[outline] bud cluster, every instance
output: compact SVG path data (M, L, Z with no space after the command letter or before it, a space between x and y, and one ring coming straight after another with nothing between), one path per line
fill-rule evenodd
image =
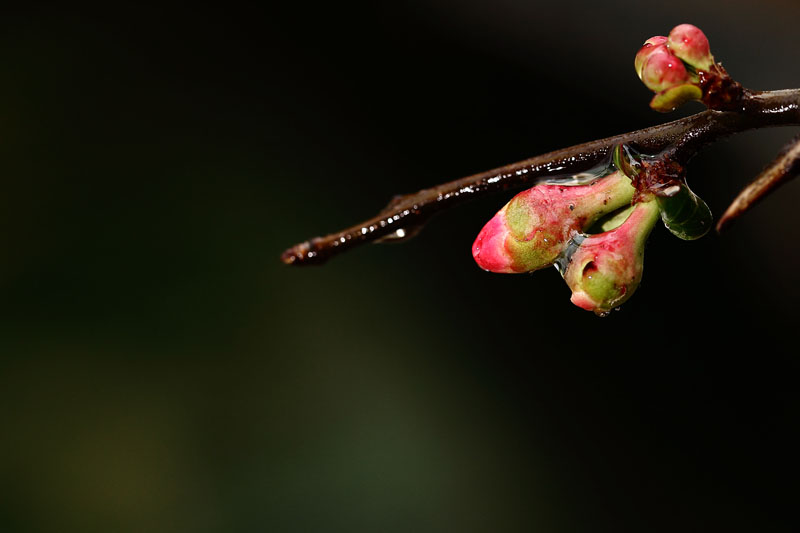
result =
M709 207L686 186L682 167L666 153L647 155L639 153L630 145L614 145L608 166L598 169L591 182L576 186L562 182L541 183L517 195L483 227L472 247L473 258L482 269L500 273L528 272L555 265L572 291L571 301L579 307L603 316L631 297L641 281L646 240L659 217L671 233L685 240L697 239L709 231L712 219ZM714 60L704 33L690 23L674 27L669 35L649 38L635 57L635 70L645 85L656 93L650 106L659 111L669 111L689 100L702 100L711 110L737 103L743 89Z
M663 112L669 112L689 100L701 100L704 94L701 84L704 73L715 71L716 64L710 52L708 39L700 29L690 24L682 24L672 29L668 37L656 36L647 40L637 54L635 60L635 68L638 76L649 89L656 93L650 104L653 109Z
M493 272L506 273L528 272L556 264L573 293L572 302L578 306L602 315L621 304L633 294L641 279L645 241L659 215L659 205L652 195L647 195L631 206L635 192L629 177L619 169L584 185L540 184L517 195L486 224L472 246L473 257L480 267ZM590 228L602 232L589 235Z

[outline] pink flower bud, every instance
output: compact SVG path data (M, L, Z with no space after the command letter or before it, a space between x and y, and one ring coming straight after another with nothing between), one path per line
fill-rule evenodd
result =
M642 69L646 60L647 60L652 53L662 47L666 46L668 38L663 36L655 36L647 40L637 54L635 58L635 69L640 80L642 76Z
M651 200L637 204L626 220L617 228L606 232L589 236L583 240L571 257L564 273L564 279L573 292L571 300L575 305L602 315L620 305L632 295L640 283L643 269L643 259L645 242L659 216L658 202Z
M641 73L641 79L646 86L654 92L658 93L679 85L690 83L692 80L690 75L683 63L678 57L672 54L666 46L659 46L652 51L644 62Z
M681 24L672 29L668 38L668 46L672 53L696 69L705 71L709 70L714 63L714 59L710 52L708 39L700 29L690 24Z
M622 172L613 172L586 185L572 186L553 184L539 184L517 195L486 224L474 242L472 250L473 256L480 267L486 270L502 273L512 273L532 271L552 265L567 247L572 236L586 229L603 216L629 203L635 191L628 178Z

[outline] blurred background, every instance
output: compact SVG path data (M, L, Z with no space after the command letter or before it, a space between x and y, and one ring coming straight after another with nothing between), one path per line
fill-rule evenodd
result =
M783 188L725 234L683 243L658 226L649 242L643 285L623 309L602 320L570 304L568 289L554 269L516 277L484 273L471 261L470 246L479 229L512 195L494 195L440 215L408 244L362 246L318 268L285 268L278 255L293 243L351 225L379 211L394 196L571 145L651 125L701 110L698 105L665 118L647 108L651 95L634 76L633 57L644 40L685 21L699 25L711 39L712 51L734 77L754 90L799 87L800 4L792 0L541 2L417 1L209 7L61 6L7 10L0 19L0 102L3 193L0 202L0 530L11 532L201 531L494 532L797 530L799 369L797 344L798 182ZM698 154L689 168L689 182L717 215L793 135L797 128L746 133Z

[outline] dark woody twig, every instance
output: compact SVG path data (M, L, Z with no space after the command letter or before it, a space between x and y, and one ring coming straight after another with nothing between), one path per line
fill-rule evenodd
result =
M796 176L800 171L800 136L796 136L790 143L786 145L778 156L746 187L740 193L721 217L716 227L717 231L720 232L763 199L767 195Z
M643 154L663 154L684 165L701 148L720 139L743 131L774 126L800 125L800 89L757 93L747 91L737 111L707 111L668 123L559 150L409 194L395 197L386 208L374 217L349 228L321 237L314 238L287 249L280 257L284 263L294 265L320 264L335 255L361 244L416 233L433 214L492 192L516 189L531 186L540 180L583 172L606 160L615 146L626 145Z

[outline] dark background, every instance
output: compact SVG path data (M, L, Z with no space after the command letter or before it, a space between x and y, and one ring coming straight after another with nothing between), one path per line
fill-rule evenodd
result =
M143 7L139 4L7 11L0 19L0 416L0 528L4 531L348 531L797 531L799 421L797 183L786 186L724 235L683 243L658 226L649 242L643 285L623 309L602 320L570 304L568 288L553 269L519 277L484 273L471 260L470 246L479 229L511 196L488 197L436 217L418 237L404 245L362 246L320 268L290 269L277 260L283 249L306 238L340 229L376 213L391 197L562 147L639 128L700 110L698 105L667 118L648 109L650 94L635 77L632 58L643 41L682 22L694 22L709 35L713 51L737 80L754 89L797 88L800 4L792 0L550 3L431 1L240 6ZM755 131L715 145L692 161L688 180L717 215L796 130Z

